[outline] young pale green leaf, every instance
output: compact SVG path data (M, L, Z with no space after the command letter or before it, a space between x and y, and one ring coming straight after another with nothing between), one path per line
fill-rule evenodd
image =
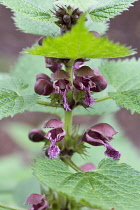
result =
M139 113L140 113L140 93L139 95L140 87L140 71L139 73L140 60L135 60L137 59L133 58L129 60L128 59L121 61L122 60L116 61L109 61L111 62L106 61L103 65L101 65L100 69L103 75L107 79L108 83L112 85L115 88L116 92L110 92L109 95L117 104L127 109L129 109L134 112L135 111Z
M59 160L51 160L47 158L45 159L38 158L34 167L34 172L36 176L40 181L43 184L49 187L58 192L60 192L77 201L85 204L85 202L87 206L95 207L101 209L107 210L113 208L113 207L117 210L138 210L140 205L140 198L139 200L140 192L140 173L139 173L126 164L118 163L118 160L106 159L102 160L98 167L97 171L74 173L70 172L64 163Z
M97 6L97 8L93 10L93 8L89 13L90 15L94 22L95 21L102 21L107 20L116 16L117 15L118 15L125 10L129 9L127 8L133 5L131 4L138 0L121 0L123 1L118 0L114 0L104 1L103 3L98 0L99 4L99 6Z
M26 17L23 17L22 15L15 13L13 18L15 22L16 27L17 27L22 31L26 33L34 34L44 36L56 36L60 34L60 31L57 25L52 22L47 22L49 21L43 22L39 22L35 20L32 20ZM103 26L101 29L104 30Z
M122 46L116 43L113 43L110 41L105 37L95 37L91 32L90 34L84 24L85 22L85 17L83 16L82 15L78 22L72 29L70 32L68 32L62 36L57 37L55 38L49 37L43 40L43 45L41 46L35 46L31 49L27 49L26 52L27 53L35 55L39 55L48 57L65 58L70 58L74 59L83 58L112 58L128 56L132 54L133 54L133 52L130 48Z

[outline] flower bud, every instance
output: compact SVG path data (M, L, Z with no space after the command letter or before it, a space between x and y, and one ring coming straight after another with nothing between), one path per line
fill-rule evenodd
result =
M62 68L62 64L60 63L60 59L48 57L45 57L46 67L47 68L48 68L53 72L55 73L57 70L61 70Z
M71 19L70 15L65 15L63 16L63 20L65 23L69 23L71 20Z
M36 80L37 81L39 80L42 79L46 80L51 81L50 77L43 73L39 73L38 75L37 73Z
M98 92L102 91L103 90L107 87L107 83L106 79L102 76L95 76L91 78L90 78L92 82L94 82L96 85L96 87L91 88L91 91Z
M33 129L29 132L28 136L31 141L36 142L40 142L44 140L44 132L42 130L38 129Z
M66 13L66 9L64 8L59 8L55 11L54 15L55 13L56 17L61 17L65 15Z
M72 12L72 15L76 15L80 16L83 12L79 10L81 9L77 8Z
M49 81L44 79L40 79L38 80L37 80L35 84L34 89L36 93L37 94L42 95L46 95L44 96L50 95L53 91L53 86L52 82Z

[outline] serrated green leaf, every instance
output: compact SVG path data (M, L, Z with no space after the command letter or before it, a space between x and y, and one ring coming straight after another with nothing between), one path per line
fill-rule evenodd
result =
M115 88L116 92L113 92L109 93L109 96L119 105L127 109L130 109L131 111L135 111L139 113L140 113L140 97L139 93L140 85L140 74L139 70L140 64L140 59L138 60L137 60L134 58L133 58L129 60L127 59L122 61L120 60L116 62L117 61L109 61L111 62L106 61L103 65L101 65L100 69L103 75L107 79L108 83L112 85Z
M139 210L140 202L139 195L140 197L140 173L137 172L129 166L125 164L118 163L118 160L106 159L102 160L97 170L96 171L80 173L74 173L70 172L63 162L56 160L44 159L38 158L34 167L34 172L36 176L40 181L40 182L56 191L60 192L72 198L78 202L84 203L88 206L97 207L97 208L107 210L114 207L117 210L135 210L133 209Z
M127 108L125 109L129 109L133 112L135 112L140 113L140 89L136 89L138 90L132 90L120 92L110 92L109 95L113 100L115 100L116 103L122 107Z
M16 27L17 27L22 31L26 33L28 33L44 36L56 36L60 34L60 31L57 25L52 22L38 22L22 16L23 15L17 14L15 13L13 18L15 22Z
M57 38L47 37L49 38L43 40L43 42L42 46L34 46L33 48L26 50L26 54L27 53L35 55L39 55L48 57L65 58L70 58L74 59L83 58L111 58L128 56L132 54L133 53L131 49L120 45L116 43L113 43L110 41L105 37L95 37L91 32L90 34L84 24L85 20L84 16L81 16L81 17L78 22L72 29L70 32L68 32L62 36L56 37Z
M91 17L93 20L94 21L104 21L114 17L117 15L118 15L125 10L129 9L127 8L133 5L131 4L138 0L121 0L123 1L117 0L110 0L102 2L99 1L101 0L98 0L99 4L99 6L97 6L97 8L93 10L89 13Z
M30 1L22 0L14 0L14 3L13 0L0 0L0 3L11 9L15 12L23 16L24 17L26 17L32 20L34 20L40 22L40 21L43 22L50 21L51 17L50 14L36 6L35 4L28 2Z
M58 28L53 22L55 19L51 14L49 10L50 9L52 9L53 5L51 4L55 1L51 0L49 1L43 0L39 2L38 0L33 1L31 0L14 0L14 3L13 0L0 0L0 3L6 6L11 9L16 13L14 17L14 20L17 27L23 31L27 33L30 33L40 35L46 35L44 36L50 35L54 35L56 31L58 35L59 30L58 29ZM50 28L53 27L53 29Z
M38 97L36 94L32 95L26 95L22 96L18 95L18 93L14 91L8 89L2 88L0 88L0 118L6 117L10 115L11 116L12 116L18 113L25 112L23 111L27 110L35 104Z

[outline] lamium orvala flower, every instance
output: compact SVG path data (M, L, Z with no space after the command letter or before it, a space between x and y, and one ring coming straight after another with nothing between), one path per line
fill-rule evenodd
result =
M60 121L56 119L53 119L49 120L46 124L45 122L44 128L54 128L47 132L46 136L45 134L45 138L46 138L50 140L50 145L46 150L46 155L51 159L57 158L60 152L60 150L58 146L54 144L57 142L61 141L64 137L66 134L65 130L61 127L63 127L63 122Z
M100 123L98 124L93 126L85 132L82 138L82 141L84 141L94 146L105 146L106 148L105 155L109 156L107 157L112 157L113 159L117 159L120 158L121 154L121 153L113 148L109 143L109 141L113 140L113 136L118 133L113 127L106 123Z
M36 194L32 194L28 196L26 200L25 205L31 205L31 207L27 210L47 210L48 206L48 204L46 200L45 199L45 195Z

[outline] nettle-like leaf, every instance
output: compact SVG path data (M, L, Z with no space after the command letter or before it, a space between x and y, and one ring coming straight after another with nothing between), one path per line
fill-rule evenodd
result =
M54 0L48 0L50 1L42 0L40 2L37 0L34 1L32 0L0 0L0 3L6 6L14 11L15 13L13 18L17 27L23 31L27 33L30 33L40 35L46 35L44 36L51 35L58 35L59 29L53 22L55 19L51 14L49 9L52 9Z
M133 54L133 52L130 48L122 46L116 43L113 43L110 41L105 37L95 37L91 32L90 34L84 24L85 22L85 18L86 17L82 16L81 17L76 25L74 26L70 32L68 32L62 36L57 37L55 38L49 37L43 40L43 42L42 46L35 46L31 49L27 49L26 52L27 53L35 55L39 55L48 57L65 58L70 58L74 59L83 58L112 58L128 56L132 54Z
M137 111L136 112L140 113L140 93L139 95L140 89L140 73L139 69L140 63L140 58L138 61L134 58L133 58L129 60L128 59L121 61L122 60L116 61L109 61L111 62L106 61L103 65L101 65L100 69L103 75L107 79L108 83L112 85L115 89L116 92L110 92L109 95L112 99L114 99L117 104L127 109L129 109L133 112Z
M29 109L30 108L35 104L38 97L36 94L32 95L23 95L23 96L18 94L18 92L10 90L11 89L1 88L0 86L0 118L6 117L10 115L11 116L12 116L18 113L24 112L24 111Z
M48 36L56 36L60 34L60 31L58 26L52 22L47 21L45 22L37 22L36 20L32 20L26 17L23 17L22 15L15 13L13 18L15 22L16 27L17 27L22 31L26 33L35 34L35 35ZM104 29L103 26L102 29Z
M132 111L133 114L135 112L140 113L140 89L135 89L137 90L132 90L120 92L115 92L111 93L110 91L109 96L114 100L115 100L116 103L122 107L123 107Z
M94 21L102 21L107 20L116 16L117 15L118 15L125 10L129 9L127 8L133 5L131 4L138 0L121 0L123 1L117 0L110 0L102 2L103 1L98 0L99 4L96 9L90 11L89 13L91 17L93 20Z
M75 200L88 206L94 207L105 210L111 209L115 208L115 210L134 210L134 209L138 210L140 205L139 193L140 191L140 173L136 171L129 166L122 163L118 163L118 160L106 159L102 160L99 165L97 171L73 173L69 171L65 164L59 160L51 160L47 158L45 159L38 158L34 167L34 172L36 176L40 181L43 184L58 192L60 192Z
M15 12L23 16L24 17L26 17L32 20L35 20L39 22L42 21L40 22L45 22L50 20L51 19L51 15L45 11L36 6L35 4L31 3L27 0L28 1L24 0L14 0L14 3L13 0L0 0L0 3L11 9Z

